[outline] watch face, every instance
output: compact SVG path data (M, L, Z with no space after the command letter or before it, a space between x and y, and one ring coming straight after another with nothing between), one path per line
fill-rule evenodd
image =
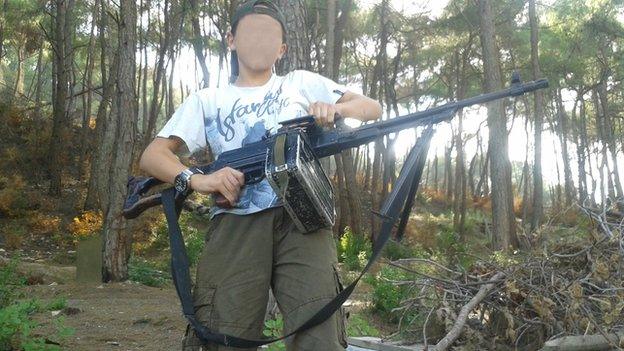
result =
M175 188L178 192L182 193L186 192L188 184L187 179L181 174L177 176L176 176L174 184Z

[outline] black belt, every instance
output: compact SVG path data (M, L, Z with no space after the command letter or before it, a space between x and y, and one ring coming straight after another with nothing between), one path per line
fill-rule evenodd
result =
M165 189L162 193L162 202L167 221L170 241L172 278L182 305L183 314L198 336L205 343L213 343L225 346L240 348L253 348L280 340L320 324L333 315L349 297L359 281L380 255L384 246L390 237L396 222L400 219L396 235L398 239L402 238L420 181L431 139L434 131L430 126L418 139L412 148L401 170L395 186L384 202L379 214L382 221L380 234L373 244L372 254L367 264L357 278L306 322L290 333L279 338L258 340L251 340L211 331L199 322L196 317L191 291L191 281L189 271L189 262L178 219L182 209L183 196L177 196L174 188Z

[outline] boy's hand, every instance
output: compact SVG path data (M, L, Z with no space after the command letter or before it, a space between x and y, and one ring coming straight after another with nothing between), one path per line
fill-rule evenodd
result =
M330 104L322 102L315 102L310 104L308 108L308 113L314 116L317 124L321 126L334 127L334 121L335 115L339 113L339 107L334 104Z
M211 194L217 195L221 194L229 203L232 207L238 200L239 194L241 189L244 185L244 174L230 167L226 167L208 175L196 174L191 177L190 183L190 187L194 190L206 195Z

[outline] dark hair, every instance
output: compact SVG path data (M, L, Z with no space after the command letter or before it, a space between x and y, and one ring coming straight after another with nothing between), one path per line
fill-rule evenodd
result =
M280 23L282 30L282 42L287 44L287 34L284 17L278 7L270 0L249 0L242 3L237 9L232 18L231 33L236 36L236 30L241 19L247 15L252 14L263 14L272 17ZM230 82L234 82L236 78L239 74L238 59L236 51L234 49L231 53L231 73Z

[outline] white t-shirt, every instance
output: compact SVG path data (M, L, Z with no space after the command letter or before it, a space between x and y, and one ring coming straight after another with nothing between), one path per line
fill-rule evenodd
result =
M226 87L202 89L188 96L157 135L166 138L175 135L184 141L191 154L209 145L216 159L222 152L239 148L244 145L261 140L268 130L272 135L277 131L280 122L307 115L308 105L315 102L336 103L345 91L345 87L318 74L302 70L296 70L284 76L272 75L268 82L259 87L238 87L230 84ZM266 179L258 183L246 186L242 189L237 206L231 209L213 208L212 215L224 212L244 215L281 205L279 200Z

